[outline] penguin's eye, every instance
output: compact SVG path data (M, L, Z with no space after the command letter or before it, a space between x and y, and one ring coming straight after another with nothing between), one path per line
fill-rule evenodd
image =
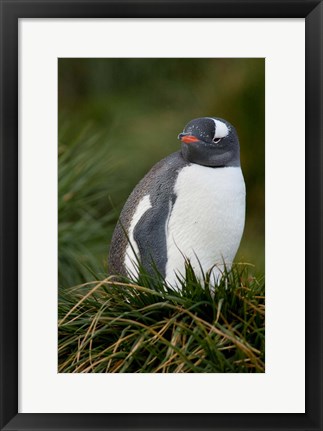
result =
M222 138L214 138L212 141L212 142L217 144L218 143L220 142Z

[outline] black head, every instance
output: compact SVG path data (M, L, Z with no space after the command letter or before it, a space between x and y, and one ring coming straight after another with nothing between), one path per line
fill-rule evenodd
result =
M227 167L240 166L240 153L238 136L235 129L230 123L223 119L210 117L202 117L190 121L185 127L183 131L178 136L182 143L181 151L184 159L190 162L211 167Z

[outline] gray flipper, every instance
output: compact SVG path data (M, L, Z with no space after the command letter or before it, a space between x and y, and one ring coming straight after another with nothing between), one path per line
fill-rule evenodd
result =
M150 196L151 208L145 212L137 224L133 232L134 238L138 246L141 262L148 272L152 272L151 265L152 260L161 274L165 276L167 260L166 239L166 224L175 201L176 197L173 191L176 179L180 170L189 163L185 161L180 151L170 155L156 164L139 183L135 188L129 197L122 211L111 241L109 257L109 273L114 274L127 275L124 264L126 248L128 244L128 240L125 231L128 232L129 227L134 213L139 203L144 196L148 194Z
M170 191L168 196L168 190L163 190L163 196L157 196L155 200L152 200L152 207L143 214L134 230L134 238L138 246L141 263L146 270L152 274L154 273L153 267L155 266L164 277L166 276L167 253L166 235L167 227L166 225L176 199L176 195Z

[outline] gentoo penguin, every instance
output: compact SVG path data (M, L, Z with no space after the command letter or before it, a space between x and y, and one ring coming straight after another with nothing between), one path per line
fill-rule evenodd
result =
M223 119L210 117L202 117L190 121L178 136L181 142L181 150L170 155L156 164L137 185L129 197L122 211L111 241L109 256L109 273L133 277L138 274L138 258L145 269L153 275L156 269L164 276L169 285L176 287L178 278L185 275L185 259L189 259L198 278L203 279L202 273L210 270L214 286L223 272L224 266L230 268L238 249L244 228L245 216L245 185L240 163L240 153L239 142L236 130L229 122Z

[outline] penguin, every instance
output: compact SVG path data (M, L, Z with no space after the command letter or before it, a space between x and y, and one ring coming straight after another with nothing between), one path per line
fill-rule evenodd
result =
M185 261L189 260L197 277L203 282L203 275L210 271L211 277L211 284L216 285L222 276L224 268L230 269L240 244L244 228L246 192L244 179L240 163L240 149L238 136L234 127L226 120L215 117L202 117L191 120L177 137L181 142L181 149L158 162L137 185L130 195L122 210L111 240L108 262L110 274L126 276L132 278L138 275L138 259L147 272L153 276L157 270L165 279L168 285L178 288L178 278L185 276Z

